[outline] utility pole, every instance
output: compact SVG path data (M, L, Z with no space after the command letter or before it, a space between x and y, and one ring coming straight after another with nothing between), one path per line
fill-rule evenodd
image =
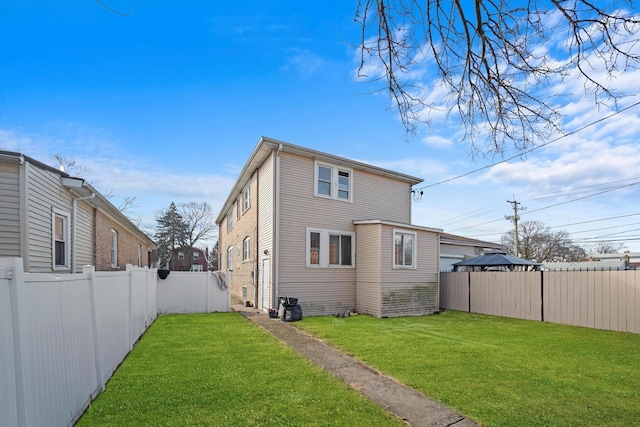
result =
M518 257L519 255L519 246L518 225L518 221L520 218L518 214L518 210L526 210L526 207L519 207L520 202L513 200L506 201L511 204L515 213L511 216L505 216L506 219L512 221L514 225L515 240L514 251L515 256Z

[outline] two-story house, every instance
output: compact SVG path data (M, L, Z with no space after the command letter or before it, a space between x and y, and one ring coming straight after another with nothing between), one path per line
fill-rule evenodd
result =
M263 137L252 152L243 168L216 221L219 228L220 269L229 271L233 301L248 303L262 310L277 307L280 296L297 297L305 315L327 315L353 310L379 317L428 314L438 311L439 287L439 229L411 225L411 187L423 181L419 178L295 145Z
M121 212L87 182L20 153L0 151L0 257L22 257L25 271L38 273L45 272L68 273L81 272L84 265L94 265L97 271L125 270L127 264L142 266L150 264L150 251L155 248L154 242L137 227Z

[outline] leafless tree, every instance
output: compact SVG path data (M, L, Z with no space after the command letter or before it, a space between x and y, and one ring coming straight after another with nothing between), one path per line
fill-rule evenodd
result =
M386 81L386 87L407 131L414 134L421 124L431 125L431 114L440 108L459 117L464 129L464 137L471 145L472 153L504 153L505 149L514 148L521 151L531 148L537 138L561 129L559 111L552 96L563 94L545 93L544 89L578 73L588 95L592 95L596 104L606 103L615 109L619 94L612 91L609 79L618 73L637 68L640 61L639 37L640 17L634 10L633 1L605 0L596 2L585 0L529 0L514 2L503 0L425 0L359 0L355 19L361 26L360 61L359 76ZM425 64L435 69L437 76L417 75ZM473 141L482 136L489 136L489 146L481 148ZM428 86L429 80L440 80L440 87ZM433 95L440 90L442 98Z
M209 237L212 237L216 230L213 208L207 203L190 202L180 205L180 212L187 227L186 236L186 243L188 248L193 248L196 243Z
M71 176L79 176L77 177L87 176L88 170L85 166L81 166L74 158L64 157L63 155L55 153L57 154L53 154L53 161L61 171L66 173Z
M541 221L525 221L519 223L518 227L520 256L526 259L541 262L572 261L583 261L586 257L586 251L579 246L573 243L569 236L568 232L564 230L552 231ZM515 239L515 234L513 230L502 236L502 245L506 248L514 248L513 243Z
M619 253L626 249L625 245L620 243L616 243L604 242L605 243L600 243L591 249L590 248L589 254L610 254Z

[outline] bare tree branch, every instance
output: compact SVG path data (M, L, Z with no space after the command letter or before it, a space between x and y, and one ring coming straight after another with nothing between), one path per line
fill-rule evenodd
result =
M604 7L587 0L531 0L515 3L504 0L444 1L436 0L359 0L355 19L361 26L359 77L385 80L390 97L408 133L415 133L423 125L432 126L429 112L443 105L460 119L464 134L474 154L487 152L500 153L512 148L521 151L531 148L538 138L544 138L554 131L561 131L559 108L554 102L559 93L545 94L544 90L577 72L583 80L586 94L592 96L597 105L606 104L616 109L620 94L613 91L608 80L616 73L636 69L640 62L640 17L633 12L633 1L608 0ZM434 99L426 87L434 82L417 79L414 74L426 61L433 64L439 80L447 95L444 99ZM488 137L491 143L487 148L477 147L475 139ZM373 62L378 70L371 73Z

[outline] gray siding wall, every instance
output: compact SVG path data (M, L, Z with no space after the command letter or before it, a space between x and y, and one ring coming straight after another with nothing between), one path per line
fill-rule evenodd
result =
M28 208L29 262L29 272L52 272L52 208L71 214L71 195L62 187L59 177L50 172L38 168L26 163L27 177L27 187L26 191Z
M29 260L28 271L33 272L52 272L52 210L56 209L69 214L70 228L73 224L72 211L72 202L73 198L69 191L62 186L59 175L39 168L26 163L26 189L28 220L28 246ZM80 202L78 206L76 241L76 266L79 272L83 265L90 265L94 263L93 214L88 206Z
M14 164L0 163L0 202L0 257L20 257L20 184L20 165Z
M382 317L388 317L431 314L439 310L439 262L438 233L411 229L406 230L417 232L417 237L416 269L393 269L393 230L402 228L386 225L382 228L381 251L381 270L382 274L381 287L382 302L381 313Z
M284 152L281 154L280 233L280 259L279 296L290 296L299 298L304 314L311 315L331 314L356 308L356 268L306 268L306 231L307 227L349 232L355 232L354 220L379 219L406 223L410 223L411 211L410 184L358 170L353 170L353 202L348 202L314 197L314 160ZM356 253L361 249L356 244Z
M75 259L76 272L81 272L84 265L94 265L95 261L95 248L94 215L94 211L93 207L89 206L87 202L77 202L76 235L76 261ZM143 259L143 264L147 261ZM143 253L143 258L146 256Z

